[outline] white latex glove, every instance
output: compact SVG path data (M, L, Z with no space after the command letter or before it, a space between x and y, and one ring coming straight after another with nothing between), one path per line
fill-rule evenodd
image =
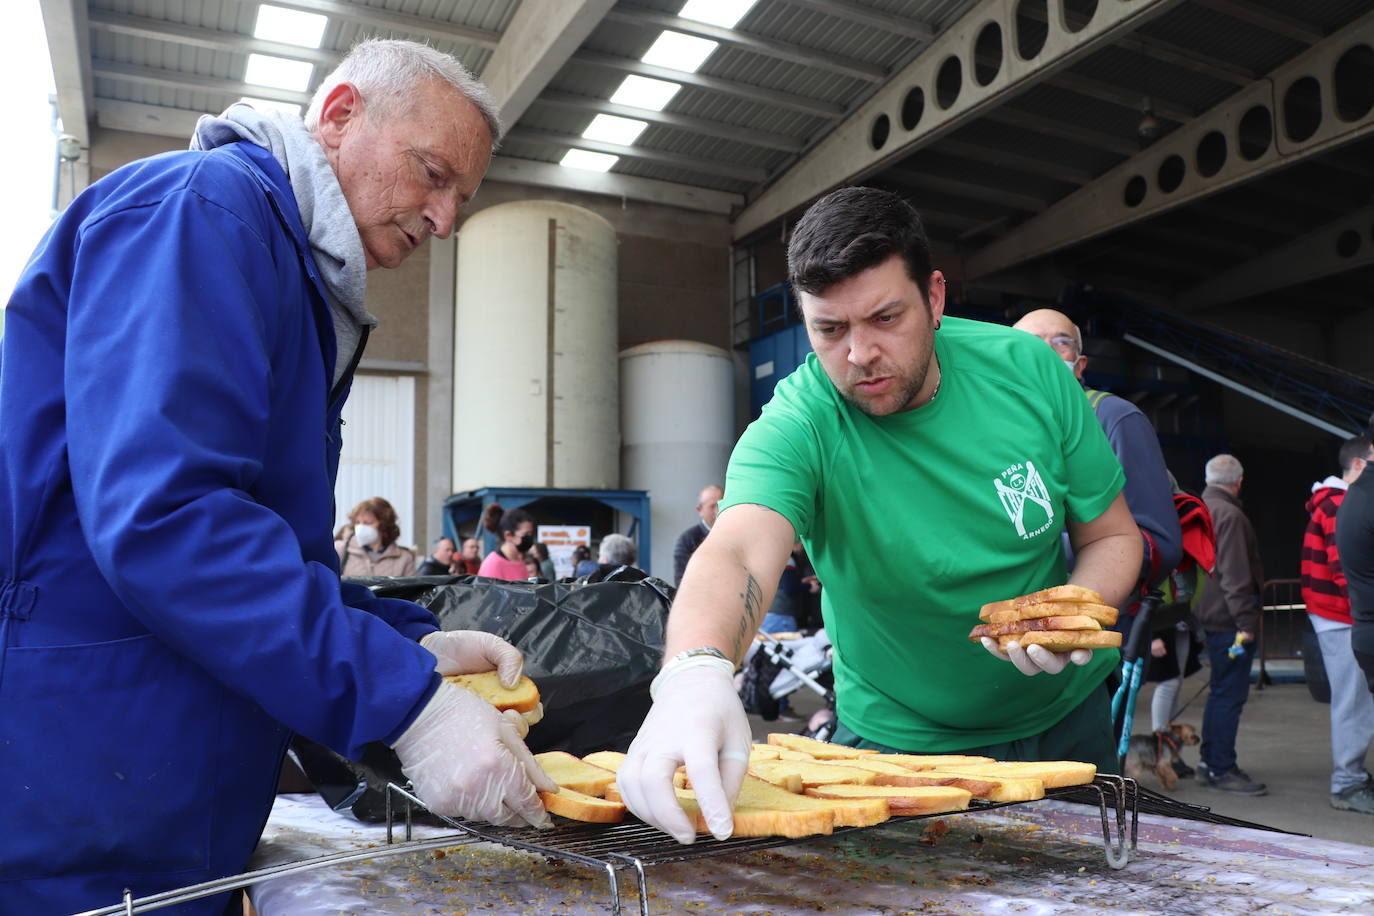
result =
M539 827L551 824L537 791L557 792L557 787L541 769L521 739L515 723L473 692L446 682L441 685L419 715L394 744L404 774L410 779L418 796L434 813L499 825L528 824Z
M643 821L673 836L679 843L690 844L696 839L696 829L678 803L673 789L673 774L683 763L709 829L717 839L727 839L733 831L732 808L747 769L752 730L734 685L729 663L716 659L690 659L665 670L656 686L655 701L617 774L617 785L628 808Z
M506 641L490 633L472 630L436 631L428 634L420 640L420 645L436 656L435 670L444 675L468 674L496 670L502 684L507 687L515 686L523 672L523 657L519 650Z
M511 688L519 681L523 667L523 657L519 650L506 641L490 633L466 630L462 631L438 631L428 634L420 640L420 645L436 656L435 670L442 675L465 674L496 670L503 685ZM511 720L522 740L527 737L530 727L542 720L544 712L541 702L534 710L523 713L508 709L502 713Z
M1058 674L1070 663L1079 666L1086 665L1092 658L1092 649L1076 649L1066 653L1056 653L1038 645L1032 645L1024 649L1016 642L1009 642L1006 652L1001 650L997 639L982 636L981 641L986 650L1001 660L1011 662L1023 675L1032 676L1042 673Z

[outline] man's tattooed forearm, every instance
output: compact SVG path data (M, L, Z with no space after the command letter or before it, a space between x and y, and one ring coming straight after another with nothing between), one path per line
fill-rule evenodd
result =
M744 590L740 596L743 600L745 614L740 621L740 627L734 642L734 657L738 659L742 654L745 647L753 637L762 619L764 610L762 604L763 593L755 577L747 571Z

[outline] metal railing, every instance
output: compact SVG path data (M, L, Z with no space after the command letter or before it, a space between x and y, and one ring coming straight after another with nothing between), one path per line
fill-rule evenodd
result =
M1306 606L1301 593L1301 579L1273 579L1263 582L1261 597L1262 608L1257 636L1256 654L1259 660L1258 690L1273 682L1265 669L1268 661L1303 659L1303 636L1309 624Z

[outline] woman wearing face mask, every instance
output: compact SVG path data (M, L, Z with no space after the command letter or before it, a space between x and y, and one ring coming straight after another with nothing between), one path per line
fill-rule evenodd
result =
M529 578L525 562L525 555L534 542L534 522L528 513L521 509L504 510L498 503L492 503L484 512L484 528L500 539L498 546L482 562L478 576L514 581Z
M395 511L391 504L380 496L363 501L353 508L349 516L351 524L341 531L343 537L336 539L335 545L340 557L342 577L380 576L398 577L414 575L416 566L414 554L396 543L400 533Z

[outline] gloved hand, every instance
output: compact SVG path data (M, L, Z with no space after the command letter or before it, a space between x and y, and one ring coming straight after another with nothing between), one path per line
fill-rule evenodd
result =
M420 639L420 645L436 656L435 670L442 675L465 674L496 670L501 683L508 687L514 686L520 678L523 667L523 658L519 650L506 641L492 634L480 631L435 631ZM522 740L527 736L530 727L542 720L544 712L542 702L533 710L523 713L508 709L502 713L511 720Z
M675 769L683 763L709 829L717 839L727 839L733 831L732 806L747 770L752 731L733 682L733 665L720 659L694 657L667 668L655 679L654 703L629 750L628 756L618 771L617 785L628 808L642 820L673 836L679 843L691 844L696 836L695 828L678 803L672 786Z
M1011 662L1023 675L1032 676L1041 673L1058 674L1070 663L1079 666L1086 665L1092 658L1092 649L1076 649L1066 653L1056 653L1038 645L1032 645L1024 649L1016 642L1009 643L1006 651L1001 650L997 639L982 636L981 641L986 650L1001 660Z
M557 785L544 773L520 738L515 723L473 692L444 682L408 728L392 745L418 796L434 813L500 825L527 824L539 827L551 824L537 791L557 792Z

